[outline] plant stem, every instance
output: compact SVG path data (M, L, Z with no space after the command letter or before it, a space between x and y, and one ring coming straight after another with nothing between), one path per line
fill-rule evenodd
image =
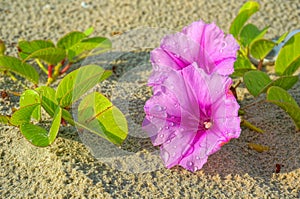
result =
M55 66L51 65L48 65L48 78L52 78L52 74L53 68Z
M264 133L264 131L258 127L255 126L248 121L244 119L242 119L241 124L242 125L256 132L260 133Z
M261 100L254 102L247 105L243 107L242 108L242 109L246 109L256 104L263 102L265 100Z
M262 70L263 62L263 60L260 60L258 64L257 68L260 72Z
M68 63L60 72L60 74L63 74L71 67L72 63L73 62Z
M36 62L43 72L44 71L47 75L48 73L48 72L45 68L43 64L41 63L39 59L35 59Z
M17 79L13 74L8 71L6 71L6 73L13 81L17 81Z

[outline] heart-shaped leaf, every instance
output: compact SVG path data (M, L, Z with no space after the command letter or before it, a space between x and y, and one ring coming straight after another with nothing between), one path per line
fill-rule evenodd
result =
M52 117L54 117L55 110L57 109L58 105L58 103L55 97L55 91L53 88L45 86L40 86L42 87L37 88L37 92L38 91L40 95L42 100L41 101L42 106L47 113ZM62 118L68 122L70 124L74 126L75 124L73 120L72 116L67 110L63 109L62 110Z
M39 94L34 90L26 90L25 93L24 91L20 97L20 107L23 107L31 104L40 104L41 102L41 100ZM37 120L38 122L41 118L41 107L42 106L38 105L32 113L31 117Z
M20 130L21 132L27 140L33 144L33 145L41 147L45 147L51 144L52 144L56 137L59 129L61 120L62 110L59 106L55 111L54 118L49 133L43 128L39 126L34 125L30 123L24 123L20 126Z
M94 50L93 53L93 55L105 52L106 51L111 48L111 44L112 45L110 40L104 37L92 37L94 38L90 38L84 39L71 47L68 50L68 59L73 61L74 62L78 61L83 58L85 58L90 51Z
M87 37L88 36L84 33L78 31L74 31L72 32L71 32L62 37L57 43L57 47L67 50L68 49L79 42L83 39Z
M288 92L283 89L279 87L273 86L274 87L270 87L267 92L267 101L277 105L287 112L289 115L293 120L298 131L299 129L300 131L300 109L298 105L294 99Z
M282 88L286 90L290 89L299 80L298 76L283 76L277 79L272 81L266 73L259 71L250 71L244 74L244 81L246 86L249 91L253 96L257 96L264 92L266 92L269 87L273 86L277 86Z
M242 29L240 34L240 38L241 44L245 47L251 44L251 42L257 39L261 39L266 33L268 29L268 27L267 27L260 31L256 26L250 23L250 24L245 25Z
M299 49L300 43L300 33L297 33L287 41L287 42L279 52L278 56L275 63L275 72L281 75L292 75L300 66L300 47Z
M256 2L252 1L248 1L242 6L238 14L232 23L231 24L229 33L230 32L237 40L241 30L245 23L251 16L252 15L259 10L259 4Z
M265 86L266 86L272 81L269 76L265 73L260 71L249 71L244 74L244 82L248 90L252 95L256 97L257 96L261 93Z
M39 76L36 70L30 65L26 63L24 63L20 60L14 57L6 56L0 56L0 71L4 71L6 70L12 72L21 76L27 79L35 84L38 84Z
M21 59L25 59L31 54L36 51L46 48L52 47L56 47L55 46L52 41L48 40L36 40L32 41L21 41L18 43L19 55Z
M250 54L255 58L261 60L263 60L274 47L276 44L276 43L270 40L262 39L258 39L251 43L250 50Z
M38 102L37 104L33 104L26 106L20 108L20 109L13 113L12 117L10 119L10 123L15 126L20 126L20 125L25 123L29 123L31 118L32 112L40 105Z
M26 61L33 58L37 58L42 60L46 62L46 63L51 65L55 65L59 62L63 60L66 56L66 54L65 50L61 48L49 47L50 48L46 48L35 51L32 54L28 55L24 61Z
M111 75L111 71L107 71L100 67L101 66L93 65L88 65L73 71L64 77L58 86L56 93L56 98L58 102L61 107L69 107L72 103L78 99L89 90L95 86L98 83L104 80L110 76Z
M115 144L120 145L125 139L128 133L128 129L127 122L125 117L120 110L116 107L106 98L102 94L94 92L85 97L80 103L78 109L78 122L75 123L78 128L83 128L104 138Z

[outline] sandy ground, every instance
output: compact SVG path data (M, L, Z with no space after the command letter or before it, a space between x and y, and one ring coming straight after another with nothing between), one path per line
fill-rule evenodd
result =
M14 54L13 45L20 39L50 39L54 41L71 30L84 30L92 25L95 29L94 35L102 35L112 38L119 51L130 52L104 59L117 62L120 78L115 77L102 88L117 104L127 104L123 107L130 120L130 136L121 148L112 147L105 141L96 139L91 135L79 136L77 130L71 127L62 128L56 141L51 147L38 148L31 145L25 140L17 129L12 127L0 126L0 198L7 198L300 198L300 137L288 116L276 106L264 103L255 105L247 110L246 118L265 130L265 134L258 134L244 128L240 138L233 140L214 155L210 156L206 165L199 172L191 173L179 167L165 170L157 155L157 149L152 147L148 139L140 133L139 125L143 116L142 107L150 91L144 86L149 72L148 51L158 45L163 34L178 30L194 21L201 19L207 22L216 22L226 33L233 18L244 1L233 0L229 1L214 0L206 1L110 1L98 0L85 2L72 0L67 1L57 0L38 1L2 0L0 4L0 38L6 42L10 54ZM261 11L250 20L261 28L270 24L268 36L270 38L298 28L300 11L297 1L271 1L265 0L261 2ZM18 91L22 89L21 82L12 82L8 77L0 77L0 90L7 89ZM18 98L11 96L10 101L1 99L0 104L1 113L10 114L12 106L17 106ZM246 146L249 141L270 146L270 151L261 153L251 150ZM242 105L254 102L252 98L241 88L238 92ZM290 92L300 105L300 84L298 83ZM273 173L277 164L284 165L278 174ZM124 36L111 37L115 32L122 32ZM149 43L143 43L143 37ZM123 48L128 39L128 45ZM125 92L125 98L120 97ZM137 45L134 41L139 41Z

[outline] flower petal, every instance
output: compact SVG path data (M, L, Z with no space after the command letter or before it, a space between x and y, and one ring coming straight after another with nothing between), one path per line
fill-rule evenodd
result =
M233 65L236 59L237 54L237 50L240 48L238 44L232 35L225 35L223 31L213 23L211 24L206 24L202 21L197 21L188 26L183 29L182 33L186 34L190 38L200 45L200 53L199 58L205 59L200 61L202 62L205 60L205 64L209 64L206 67L206 71L210 74L214 72L223 75L228 75L232 74L234 70ZM198 63L200 66L202 64Z

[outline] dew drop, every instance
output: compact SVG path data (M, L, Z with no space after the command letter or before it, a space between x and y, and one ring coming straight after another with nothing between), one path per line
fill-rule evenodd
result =
M196 166L194 166L194 172L198 170L198 167Z
M196 159L199 160L201 158L198 156L196 156Z
M164 137L164 134L160 134L159 137L162 138Z
M155 105L153 108L154 110L158 112L161 111L162 111L162 107L159 105Z
M174 106L176 108L179 106L178 103L175 103Z
M162 153L162 158L166 163L169 159L169 155L170 156L168 152L164 150Z
M188 161L187 164L189 166L193 166L194 163L192 161Z
M175 145L172 147L175 149L178 147Z
M168 130L169 128L169 126L166 126L165 129Z
M172 127L175 125L173 124L175 123L171 122L168 124Z
M165 142L168 144L172 141L169 139Z

